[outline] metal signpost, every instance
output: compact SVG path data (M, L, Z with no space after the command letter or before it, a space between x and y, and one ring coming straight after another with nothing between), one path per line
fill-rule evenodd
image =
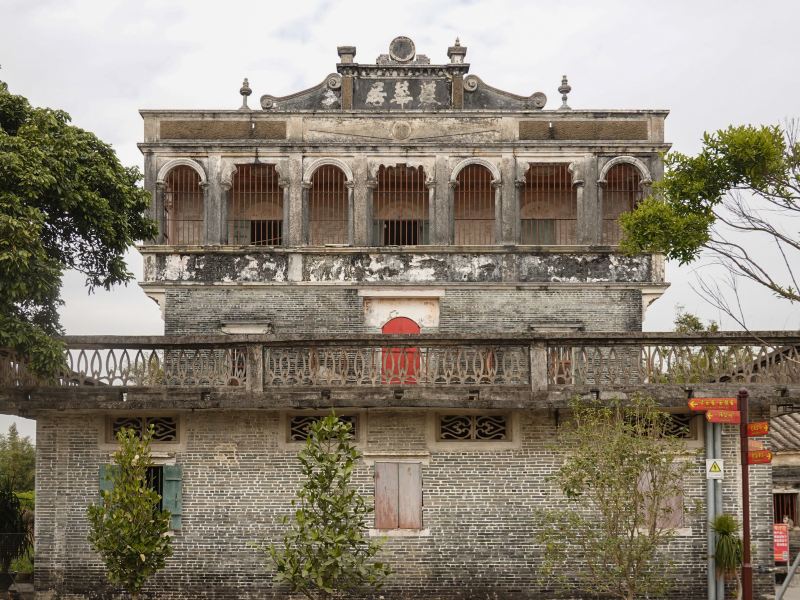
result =
M765 421L749 423L749 398L747 390L741 389L735 398L692 398L687 402L691 411L705 412L706 419L709 424L733 424L739 426L740 436L742 491L742 600L752 600L753 591L752 584L750 513L749 464L770 464L772 459L772 452L757 444L751 450L748 438L766 435L769 430L769 423ZM706 462L706 476L708 480L720 480L724 478L724 462L719 454L714 458L715 452L707 445ZM719 590L714 590L711 584L711 576L709 572L709 599L715 598L722 600ZM709 516L713 517L716 510L709 506ZM711 538L709 536L709 553L713 554ZM714 562L709 559L709 568ZM714 425L715 430L721 426Z

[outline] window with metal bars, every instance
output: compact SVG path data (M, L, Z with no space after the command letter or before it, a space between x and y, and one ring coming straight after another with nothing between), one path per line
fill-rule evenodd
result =
M492 187L492 174L485 166L477 164L470 164L463 168L456 177L456 186L454 192L454 244L459 245L490 245L495 243L495 206L494 191Z
M310 245L319 246L329 244L349 244L349 211L348 190L346 186L346 177L343 171L334 165L324 165L317 169L311 177L311 187L308 194L308 237Z
M633 210L641 199L642 194L641 187L641 175L639 171L634 165L624 163L615 165L609 169L606 175L606 182L603 190L602 213L602 240L604 244L611 245L619 244L622 232L619 220L620 215Z
M399 165L394 167L380 166L377 177L377 185L373 193L373 244L378 245L423 245L429 243L429 220L428 191L425 185L425 173L422 166L416 168Z
M525 183L520 196L520 243L534 245L571 245L577 243L576 229L577 217L577 194L572 184L572 178L568 164L530 164L525 176Z
M181 165L170 170L165 179L165 200L164 204L165 226L164 236L166 244L181 245L196 245L204 243L204 195L199 174L189 166Z
M786 516L793 523L797 523L797 493L773 493L773 507L774 523L783 523Z
M281 245L283 240L283 220L284 216L283 195L279 185L279 177L274 165L256 164L238 165L232 179L232 185L227 208L228 236L229 243L243 245L265 245L274 246Z

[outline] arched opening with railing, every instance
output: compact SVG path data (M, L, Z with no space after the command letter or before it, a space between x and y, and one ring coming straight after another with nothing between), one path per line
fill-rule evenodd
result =
M539 245L573 245L577 243L577 193L572 183L572 176L567 163L530 163L525 175L525 181L521 191L519 202L520 236L520 244Z
M278 174L274 164L248 164L237 166L231 180L231 188L227 208L227 235L229 243L240 245L255 245L278 246L283 243L283 230L284 214L283 193L280 187Z
M622 233L619 217L624 213L634 210L642 198L642 175L635 165L628 163L619 163L610 167L605 174L602 196L602 243L608 245L618 245L621 239Z
M334 165L322 165L313 172L310 182L311 186L308 195L308 244L315 246L320 246L328 244L350 244L350 216L349 197L346 174L338 167Z
M204 193L201 183L201 176L195 169L187 165L178 165L169 170L164 180L164 240L166 244L177 245L198 245L204 243L204 215L205 211L204 200Z
M496 243L495 208L495 193L492 185L493 177L489 169L480 164L469 164L460 170L456 177L453 196L454 240L455 245L490 245Z
M386 167L382 165L378 170L376 187L373 193L373 244L378 245L423 245L429 243L429 198L423 166L417 168L404 165Z

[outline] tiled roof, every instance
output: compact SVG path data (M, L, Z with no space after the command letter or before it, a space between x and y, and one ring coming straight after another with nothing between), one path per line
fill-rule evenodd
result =
M800 413L789 413L772 418L770 424L770 430L769 437L773 451L796 451L800 450Z

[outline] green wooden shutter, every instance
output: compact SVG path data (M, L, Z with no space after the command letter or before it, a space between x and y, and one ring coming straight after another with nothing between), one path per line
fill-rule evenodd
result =
M110 491L113 487L112 481L108 478L112 465L104 464L99 465L99 489L102 499L102 491Z
M162 503L163 509L168 510L171 514L171 529L176 530L181 529L182 502L181 492L182 482L182 467L179 465L163 465L163 494Z

